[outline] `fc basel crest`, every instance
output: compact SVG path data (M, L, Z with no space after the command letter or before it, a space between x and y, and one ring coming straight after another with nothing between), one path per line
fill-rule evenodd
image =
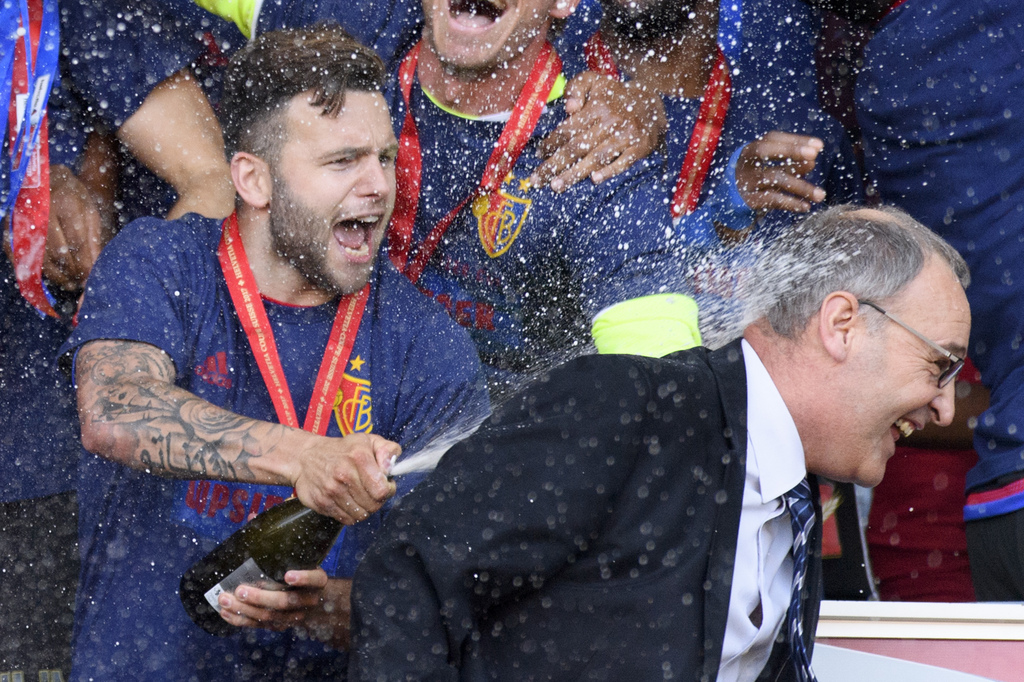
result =
M371 381L353 376L346 373L341 387L336 396L334 406L334 413L337 423L342 435L348 435L354 433L369 433L373 431L371 401Z
M477 197L473 202L472 211L477 220L480 240L485 251L492 259L500 256L509 249L517 237L529 213L532 201L528 199L513 196L500 189L496 194Z

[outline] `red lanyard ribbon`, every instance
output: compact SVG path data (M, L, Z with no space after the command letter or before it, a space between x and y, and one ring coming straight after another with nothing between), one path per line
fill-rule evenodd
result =
M412 249L413 235L422 180L422 156L418 133L412 112L411 95L422 41L405 56L399 68L399 82L406 107L406 113L399 141L399 153L396 166L397 196L389 233L389 254L394 263L413 283L417 282L449 226L470 200L487 202L488 210L496 209L504 200L497 191L512 170L530 138L543 111L547 98L562 68L561 60L549 43L545 43L533 66L526 83L515 102L510 118L504 127L488 161L478 187L437 223L420 245Z
M248 261L239 233L236 213L224 220L217 255L236 311L274 405L280 423L295 428L299 426L293 402L280 359L269 320ZM370 288L368 283L357 293L341 297L302 429L324 436L334 404L362 318Z
M732 86L727 59L719 46L714 64L704 90L697 118L676 183L670 208L674 219L694 211L698 204L702 188L721 137L722 128L731 97ZM621 75L608 48L600 37L600 33L595 33L584 46L588 70L621 79Z
M11 212L11 244L17 285L24 299L41 312L55 318L59 317L52 305L52 300L43 283L42 272L49 221L50 186L48 128L44 105L51 83L43 72L33 88L30 83L29 60L23 40L19 40L15 43L11 99L8 122L10 144L12 151L12 172L25 158L29 161L19 190L15 204ZM29 33L32 51L31 59L34 64L40 57L40 36L44 9L42 0L29 0ZM34 148L30 149L26 158L16 149L19 129L21 125L29 127L39 126ZM31 144L32 136L27 129L22 136L23 144Z

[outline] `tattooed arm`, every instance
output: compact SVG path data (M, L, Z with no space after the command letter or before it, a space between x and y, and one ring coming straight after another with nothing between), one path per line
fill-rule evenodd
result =
M395 492L395 485L387 480L384 467L400 446L378 436L356 434L339 439L323 437L283 425L246 418L216 406L175 385L175 366L162 350L145 343L115 340L87 342L78 352L75 368L83 444L88 451L133 468L168 477L194 479L205 478L293 486L303 504L352 525L378 509Z

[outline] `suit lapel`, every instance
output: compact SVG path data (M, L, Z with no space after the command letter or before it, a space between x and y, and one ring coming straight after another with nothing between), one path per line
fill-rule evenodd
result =
M732 575L734 568L745 477L747 434L747 407L746 374L740 342L736 340L721 349L708 353L707 358L716 380L724 417L725 455L730 456L730 465L726 469L723 489L729 495L726 504L719 504L708 564L708 578L716 587L707 591L704 618L705 651L704 670L709 679L714 679L718 673L727 620Z

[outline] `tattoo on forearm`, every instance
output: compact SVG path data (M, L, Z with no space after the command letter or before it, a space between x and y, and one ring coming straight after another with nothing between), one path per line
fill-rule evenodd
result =
M83 429L94 428L110 435L109 452L98 453L161 475L186 478L207 477L231 480L254 480L251 461L267 453L281 436L283 427L241 416L215 406L173 384L175 376L173 364L161 350L143 343L115 341L95 341L83 347L75 362Z

